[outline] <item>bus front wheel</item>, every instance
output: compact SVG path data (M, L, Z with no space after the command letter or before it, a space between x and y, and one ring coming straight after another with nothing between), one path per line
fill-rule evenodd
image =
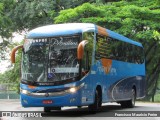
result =
M101 107L102 101L102 97L100 93L100 91L96 90L95 94L95 98L94 103L88 106L88 110L91 111L95 112L99 110L98 109Z
M51 108L49 107L44 107L44 112L51 112Z
M51 110L61 110L61 107L44 107L44 112L51 112Z

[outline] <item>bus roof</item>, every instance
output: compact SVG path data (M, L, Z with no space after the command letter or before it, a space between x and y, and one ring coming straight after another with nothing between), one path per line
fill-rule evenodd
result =
M82 33L84 31L94 30L98 31L96 25L91 23L68 23L64 24L58 24L50 25L39 27L30 31L27 35L28 40L29 39L34 38L41 38L58 36L63 35L69 35L73 34ZM138 42L132 40L124 36L112 31L108 29L104 29L105 31L106 33L107 31L108 36L113 38L116 39L126 42L139 46L143 47L142 46L142 44Z
M134 41L124 36L110 30L106 29L109 36L109 37L113 37L112 38L120 40L126 42L133 44L138 46L143 47L141 43Z
M64 35L69 35L78 33L82 33L83 31L91 29L95 29L95 25L90 23L68 23L64 24L58 24L50 25L39 27L30 31L27 35L27 38L34 38L49 37Z

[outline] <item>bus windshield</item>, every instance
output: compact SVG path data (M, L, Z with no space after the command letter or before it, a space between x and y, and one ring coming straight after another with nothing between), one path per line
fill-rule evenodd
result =
M35 82L49 82L62 81L73 78L77 77L79 72L79 64L77 58L77 49L78 43L80 39L79 36L69 36L65 37L61 36L63 37L46 38L40 39L30 39L25 42L24 45L23 53L22 58L22 80L30 81Z

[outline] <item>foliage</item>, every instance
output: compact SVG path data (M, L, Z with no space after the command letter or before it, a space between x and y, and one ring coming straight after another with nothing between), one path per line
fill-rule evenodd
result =
M11 26L11 21L9 17L5 15L5 4L1 2L0 3L0 36L2 36L9 37L11 33L11 32L9 28L10 24Z
M160 16L160 5L158 0L148 1L147 2L143 0L139 0L135 1L126 1L114 2L111 4L99 5L86 3L82 5L75 8L60 11L60 15L55 18L52 20L56 22L54 23L58 23L77 22L94 23L99 25L117 32L134 40L141 42L143 45L145 50L146 62L146 71L147 77L146 75L147 83L147 95L146 99L150 101L151 97L154 102L154 95L156 91L158 78L159 78L160 68L160 39L159 35L160 29L160 22L159 24Z
M13 7L14 10L9 13L9 15L12 19L13 23L13 30L16 31L22 31L27 29L28 30L32 29L40 25L43 25L51 23L51 22L48 16L49 11L52 10L53 6L53 0L39 0L37 3L37 0L30 1L26 0L17 0L17 1Z
M9 17L12 22L13 23L9 26L8 27L9 30L16 32L18 31L19 32L26 30L30 30L39 26L42 26L48 24L52 24L52 21L50 17L54 17L59 14L57 13L61 10L62 10L75 7L86 2L92 2L96 0L80 0L82 1L76 0L38 0L38 3L37 0L1 0L3 4L4 8L4 12L5 16ZM51 11L53 12L50 12Z
M160 94L157 94L153 97L155 98L155 102L160 102Z
M16 62L13 67L13 68L10 69L3 74L0 74L0 84L7 83L11 83L12 85L12 83L16 85L12 86L10 86L10 89L14 90L19 93L19 89L20 77L20 70L21 56L21 52L20 49L16 55ZM14 45L16 45L15 43ZM12 46L13 48L13 45Z
M6 11L10 8L10 5L8 5L13 3L10 3L13 1L11 0L9 1L8 4L7 3L6 5L4 0L1 0L0 3L0 63L1 61L1 60L5 59L6 55L5 57L5 52L7 51L7 47L6 47L9 43L10 41L7 39L11 36L12 32L11 30L10 27L12 24L12 22L10 18L6 15Z

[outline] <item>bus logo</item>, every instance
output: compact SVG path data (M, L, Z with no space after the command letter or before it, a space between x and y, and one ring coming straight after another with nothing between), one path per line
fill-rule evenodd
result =
M45 93L45 96L48 97L49 97L49 93Z

